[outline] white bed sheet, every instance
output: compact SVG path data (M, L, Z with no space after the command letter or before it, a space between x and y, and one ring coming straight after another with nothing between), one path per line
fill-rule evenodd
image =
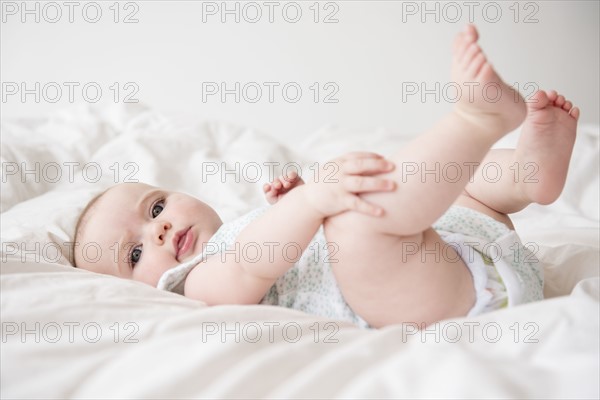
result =
M256 184L242 178L254 178L247 169L237 184L230 174L225 181L200 173L207 162L227 162L230 169L236 164L297 161L306 173L313 162L324 161L350 150L368 149L385 154L400 142L386 131L352 132L326 127L293 143L282 143L255 130L216 122L192 124L174 122L142 106L74 107L40 120L2 121L2 250L1 295L2 343L0 389L2 398L112 398L217 397L240 398L456 397L465 398L500 397L599 398L599 303L598 126L580 126L567 186L559 201L548 207L532 207L513 218L523 241L537 246L536 256L545 264L547 300L473 318L444 321L423 334L401 325L370 331L291 310L265 306L234 306L212 307L138 283L73 269L68 261L68 246L78 214L92 195L114 183L115 170L123 177L134 170L128 161L138 166L134 179L191 193L212 204L225 220L265 203L259 185L267 180L265 174ZM69 182L68 165L88 165L88 182L76 167L73 182ZM16 165L30 168L40 162L40 175L12 173ZM103 178L96 184L89 183L97 164ZM50 181L54 176L54 162L64 174L57 184ZM513 145L517 131L498 145Z

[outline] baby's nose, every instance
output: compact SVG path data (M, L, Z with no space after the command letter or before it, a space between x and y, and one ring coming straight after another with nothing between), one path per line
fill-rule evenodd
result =
M169 222L165 221L155 221L154 225L154 229L153 236L157 242L161 244L165 241L167 232L172 226Z

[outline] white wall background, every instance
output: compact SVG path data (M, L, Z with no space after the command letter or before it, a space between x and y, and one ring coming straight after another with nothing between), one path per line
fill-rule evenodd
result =
M423 102L419 94L403 98L403 85L425 83L429 89L449 83L450 48L453 36L470 18L480 29L482 46L504 79L519 86L524 95L531 94L534 87L557 89L582 107L582 122L599 123L599 1L402 2L398 1L323 1L273 2L273 23L269 22L269 5L264 1L249 2L141 1L116 3L112 1L76 2L72 10L62 2L2 2L1 38L2 118L37 117L70 105L69 88L63 82L76 82L73 102L86 102L81 89L89 81L102 88L101 103L113 101L117 81L120 102L138 86L134 98L169 116L194 120L217 120L253 127L273 136L290 139L330 124L353 130L383 128L406 135L416 134L452 106L448 98L427 95ZM262 98L255 104L228 94L224 103L217 94L203 101L203 82L225 82L228 88L256 81L263 89ZM284 99L281 88L290 81L303 89L299 102L293 103ZM11 94L23 81L29 90L39 81L39 104L33 94ZM225 24L221 20L223 8L234 9L237 5L241 22L235 23L235 14L227 14ZM273 102L269 102L268 87L262 82L277 82ZM324 96L336 87L340 90L332 96L338 103L324 103ZM298 6L302 12L299 22L291 23L284 18L293 19ZM318 82L321 98L315 103L313 83ZM263 15L257 23L247 21L256 16L257 4ZM60 99L53 104L57 85L63 89ZM103 12L96 23L86 22L95 18L97 9ZM323 23L327 14L339 22ZM128 15L138 23L122 22ZM90 88L87 94L93 99L96 91ZM253 98L256 92L250 89L246 94ZM218 8L216 15L204 12ZM317 7L319 22L314 22ZM330 81L336 86L324 87ZM137 86L124 86L131 81Z

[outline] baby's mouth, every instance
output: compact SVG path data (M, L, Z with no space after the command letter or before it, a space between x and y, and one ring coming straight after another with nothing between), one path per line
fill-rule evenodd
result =
M181 230L177 233L173 239L173 244L175 249L176 255L176 260L180 262L180 257L184 255L185 253L189 251L193 244L194 240L194 234L189 226L188 228Z

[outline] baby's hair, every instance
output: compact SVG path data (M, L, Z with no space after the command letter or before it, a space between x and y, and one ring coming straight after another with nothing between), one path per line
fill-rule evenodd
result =
M75 256L75 249L77 244L77 240L83 225L85 225L86 218L88 214L91 209L97 202L108 190L108 188L93 197L88 203L84 209L81 213L78 219L75 227L73 243L71 254L72 263L74 267L77 268Z

